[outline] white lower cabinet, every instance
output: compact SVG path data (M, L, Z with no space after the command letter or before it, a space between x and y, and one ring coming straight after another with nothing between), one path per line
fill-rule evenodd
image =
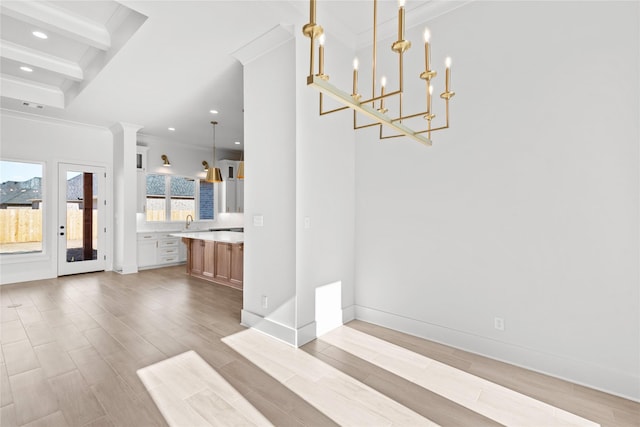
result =
M138 233L137 238L137 260L138 268L143 268L152 266L156 264L157 240L155 233Z
M166 232L152 232L148 233L138 233L137 240L137 252L138 268L153 268L182 263L186 261L186 247L179 237L175 237Z

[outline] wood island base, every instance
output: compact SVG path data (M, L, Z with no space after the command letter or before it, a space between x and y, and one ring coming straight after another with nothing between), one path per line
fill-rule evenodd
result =
M189 275L203 279L208 281L242 290L243 286L243 243L233 243L217 241L188 238L183 237L182 240L185 244L187 249L187 258L186 271Z

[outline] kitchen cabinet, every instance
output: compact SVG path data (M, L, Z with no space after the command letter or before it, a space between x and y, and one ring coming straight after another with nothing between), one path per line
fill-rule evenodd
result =
M216 280L228 281L230 280L231 264L231 244L223 242L215 242L215 276Z
M236 212L244 212L244 179L237 179L236 182Z
M238 289L242 289L243 283L243 243L235 243L187 238L182 239L187 245L187 274L220 284L233 287Z
M229 280L232 285L239 286L241 289L243 282L243 249L244 245L243 244L235 244L231 245L231 252L230 273Z
M139 171L146 172L147 168L147 156L149 148L150 147L142 146L136 146L136 169Z
M204 266L204 241L200 240L188 240L187 243L189 246L187 251L189 260L188 265L188 272L192 275L199 276L203 276Z
M223 178L223 182L220 187L221 191L220 192L219 212L226 213L244 212L244 207L243 199L244 197L244 180L239 179L236 177L239 161L229 160L222 160L218 162Z
M137 172L136 201L137 199L136 208L136 213L146 213L146 182L147 160L148 147L140 146L136 146L136 168Z
M139 269L151 268L155 268L182 263L186 261L186 250L178 237L174 237L165 232L147 232L145 233L138 233L137 240L137 260Z
M146 174L144 170L137 170L137 182L136 205L136 213L146 213Z
M181 262L179 255L179 246L181 243L179 238L174 237L167 233L158 233L158 239L157 256L156 263L159 265L171 264L174 263Z
M203 272L203 276L211 278L215 277L215 242L211 241L203 241L204 245L204 251L203 255L204 257L203 266L204 264Z
M216 282L242 289L243 279L243 243L238 243L216 242L215 257L215 278Z
M211 241L187 239L183 239L188 246L188 261L187 272L191 275L200 277L206 279L213 279L215 276L215 242Z
M139 233L137 239L137 260L138 268L143 268L152 266L156 264L157 240L157 236L153 233Z

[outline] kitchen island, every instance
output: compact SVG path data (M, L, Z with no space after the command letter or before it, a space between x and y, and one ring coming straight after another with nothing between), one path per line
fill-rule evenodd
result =
M242 232L224 231L205 231L199 232L176 233L172 235L181 237L186 246L187 252L187 258L186 271L189 275L223 285L232 287L241 290L243 285L243 253L244 237Z

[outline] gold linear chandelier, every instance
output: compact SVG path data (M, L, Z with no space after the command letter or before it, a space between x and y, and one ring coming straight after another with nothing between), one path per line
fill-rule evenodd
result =
M319 91L320 116L327 114L352 108L354 117L353 124L354 130L375 126L380 127L380 139L386 139L407 136L427 146L431 146L431 132L449 128L449 102L455 94L450 88L451 76L451 58L446 58L445 90L439 95L445 102L445 126L433 127L432 122L435 117L432 108L432 99L433 87L431 83L438 73L431 69L430 52L430 33L427 28L424 33L425 69L418 77L426 82L426 111L413 114L403 114L404 73L403 62L403 55L411 46L411 42L405 39L405 0L399 0L398 15L398 39L391 45L391 50L398 54L399 80L399 89L385 93L386 78L382 76L380 93L376 96L377 20L377 0L373 0L373 32L372 75L372 92L370 98L364 99L358 91L358 60L354 59L353 80L353 88L350 94L329 83L329 76L324 73L324 30L316 21L316 0L310 0L310 20L302 29L304 35L310 38L310 71L306 83ZM413 119L422 116L426 124L426 129L415 131L403 124L404 120ZM384 103L385 99L398 96L399 112L391 118ZM324 93L345 106L327 111L324 110L323 99ZM361 113L374 121L371 123L357 125L357 113ZM383 135L383 124L399 133L391 135ZM318 39L318 73L315 72L315 43Z

